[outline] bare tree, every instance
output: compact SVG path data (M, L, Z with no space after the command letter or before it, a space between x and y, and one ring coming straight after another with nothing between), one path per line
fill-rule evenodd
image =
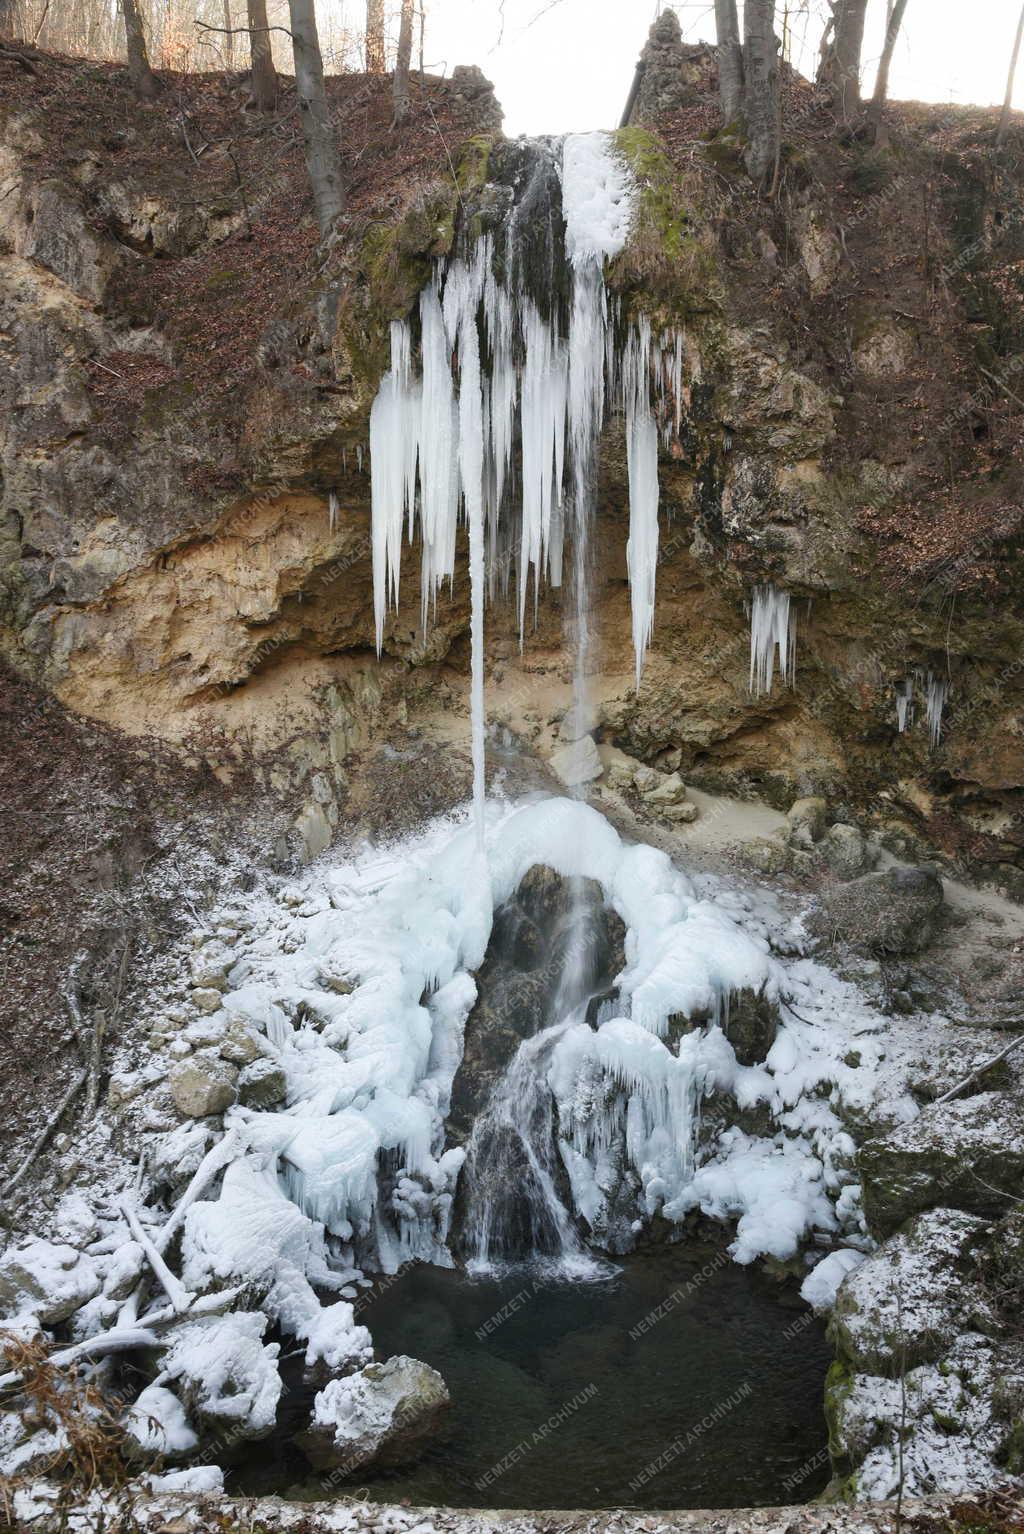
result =
M748 173L757 184L763 186L774 168L779 150L779 75L778 42L774 29L774 0L745 0L743 63L744 85L744 120L747 132L748 144L745 156Z
M736 0L715 0L719 89L719 93L723 117L727 124L737 121L741 115L743 99L743 58L737 16Z
M385 15L385 7L384 0L367 0L366 11L365 54L366 72L373 74L382 74L386 72Z
M877 75L869 113L873 135L877 135L881 120L882 111L887 98L890 67L897 39L907 5L907 0L894 0L888 16L885 39L879 62Z
M817 77L819 83L829 88L834 111L843 123L848 123L861 106L860 71L867 0L832 0L832 18L830 24L830 41L825 42Z
M16 8L16 0L0 0L0 39L6 39L10 40L14 38L17 30Z
M339 155L327 102L321 53L315 18L314 0L289 0L296 87L304 136L306 161L321 236L326 238L344 209L345 195Z
M121 9L124 23L129 74L134 91L143 101L152 101L159 91L159 84L149 64L145 35L141 17L136 0L120 0Z
M225 37L225 66L228 71L233 70L234 48L234 35L232 27L231 6L231 0L223 0L223 18Z
M393 86L393 120L395 125L401 124L409 110L409 76L413 38L413 20L414 0L402 0L399 35Z
M1006 90L998 127L996 139L997 148L1003 143L1008 128L1011 104L1024 26L1024 6L1022 8L1018 21L1009 69Z
M251 72L250 97L251 104L259 111L268 112L275 110L278 97L278 78L273 59L267 13L266 0L247 0L247 14L250 42Z

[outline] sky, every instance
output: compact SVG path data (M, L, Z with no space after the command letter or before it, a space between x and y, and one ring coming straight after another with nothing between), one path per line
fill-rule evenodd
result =
M478 63L492 81L505 112L506 134L557 133L615 126L625 103L635 64L651 22L663 7L654 0L426 0L426 62L428 69L449 72L456 63ZM910 0L890 79L891 97L958 103L1001 103L1021 0ZM820 35L824 0L790 0L795 41L794 64L812 73ZM713 39L714 19L711 0L674 5L687 40ZM884 29L886 0L868 0L868 27L865 41L866 87L870 87ZM1024 55L1013 104L1024 110ZM801 58L800 37L807 36Z

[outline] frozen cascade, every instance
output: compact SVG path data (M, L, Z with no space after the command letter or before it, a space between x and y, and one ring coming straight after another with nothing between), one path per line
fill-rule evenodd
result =
M556 1104L546 1078L552 1050L579 1015L572 1013L523 1042L475 1125L468 1143L462 1177L470 1201L462 1241L471 1271L486 1272L504 1264L537 1259L553 1265L562 1276L583 1277L600 1269L581 1241L573 1211L565 1205L558 1186L566 1181L557 1150Z
M755 587L752 597L751 610L750 673L749 686L752 695L756 698L771 692L777 649L780 678L791 684L795 678L796 645L795 618L790 609L790 595L769 583Z
M521 642L532 571L535 603L541 582L561 583L563 537L568 509L577 589L585 596L596 445L604 416L607 385L626 419L630 489L629 571L633 597L637 682L653 622L658 536L658 430L652 393L663 406L669 381L678 429L682 383L682 340L673 333L654 342L646 318L628 327L621 355L609 317L602 267L625 244L631 214L632 186L628 170L603 132L567 137L561 156L562 207L571 298L564 329L557 310L543 314L517 261L506 261L507 275L499 280L495 234L487 233L435 270L419 301L419 368L414 367L413 323L395 320L391 328L391 366L381 383L370 417L375 625L378 653L383 645L386 609L398 601L403 529L420 532L423 625L442 581L453 578L460 509L470 533L475 780L482 784L484 589L494 592L503 549L518 547L517 591ZM512 457L517 423L522 452L518 538L508 538ZM577 603L576 665L580 687L587 667L589 632L585 599ZM506 235L511 241L516 217L513 212Z

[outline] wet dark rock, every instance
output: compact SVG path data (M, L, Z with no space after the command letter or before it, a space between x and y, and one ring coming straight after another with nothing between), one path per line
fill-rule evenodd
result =
M467 1022L463 1059L454 1084L448 1131L456 1142L465 1139L521 1043L551 1023L551 1009L567 971L574 969L582 996L611 993L611 982L624 966L625 929L619 917L605 904L601 886L594 880L580 880L576 892L586 914L582 923L573 919L574 899L573 883L545 865L536 865L525 874L514 896L496 911L488 951L477 977L478 1000Z

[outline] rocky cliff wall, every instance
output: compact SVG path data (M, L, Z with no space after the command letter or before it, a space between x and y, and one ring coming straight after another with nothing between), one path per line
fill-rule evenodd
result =
M154 108L138 108L116 68L46 58L14 78L2 111L0 304L3 334L3 635L8 658L71 709L133 735L156 736L229 779L246 763L268 787L293 795L309 852L320 848L346 812L354 753L397 732L457 747L465 729L468 613L463 571L423 635L413 553L379 666L373 654L366 443L369 405L387 358L387 321L404 313L466 211L487 204L489 157L501 153L496 105L477 71L423 85L409 132L390 134L385 83L349 76L332 84L353 197L341 238L318 253L293 119L245 124L241 98L218 77L174 81ZM641 691L634 696L625 565L625 457L620 425L610 422L603 444L595 589L600 732L647 761L678 763L691 782L788 801L819 789L905 846L923 840L1013 891L1024 887L1024 789L1018 360L1021 338L1020 139L996 156L988 114L908 107L894 110L888 148L839 139L816 92L795 78L786 82L786 139L774 198L759 200L742 174L737 145L718 130L709 55L677 48L682 91L667 91L674 39L659 38L659 79L620 138L640 185L640 213L631 242L608 276L625 309L684 334L682 425L662 454L662 528L654 641ZM545 594L521 655L511 613L499 604L489 616L490 712L545 756L556 746L570 682L558 593ZM755 701L747 690L749 594L763 580L791 592L798 636L796 680ZM922 724L897 732L895 687L918 671L948 680L949 698L937 747Z

